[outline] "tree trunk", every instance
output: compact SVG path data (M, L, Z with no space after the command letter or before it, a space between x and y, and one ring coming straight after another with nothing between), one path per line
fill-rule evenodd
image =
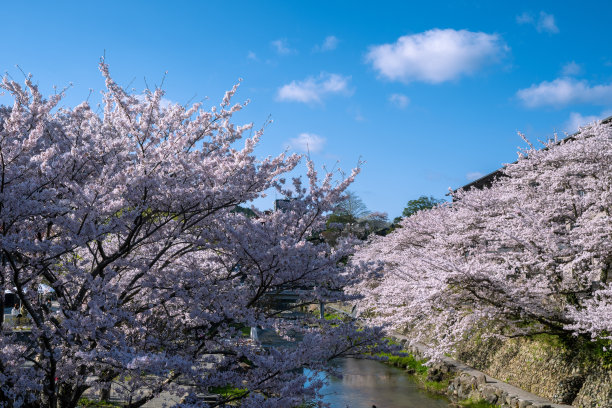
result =
M40 407L51 408L58 408L58 394L57 385L55 380L56 370L56 365L52 358L48 358L48 364L46 368L44 378L42 384L42 389L40 392ZM37 356L36 359L41 362L46 358L41 351ZM43 341L39 338L39 342L41 350L45 349Z
M2 332L4 321L4 312L5 304L4 287L0 287L0 309L2 310L2 314L0 316L0 333Z
M102 384L101 389L100 387L99 395L100 401L101 401L105 402L110 400L111 396L111 384L113 384L109 382L109 383Z
M89 386L68 384L63 383L58 386L58 408L76 408L80 399Z

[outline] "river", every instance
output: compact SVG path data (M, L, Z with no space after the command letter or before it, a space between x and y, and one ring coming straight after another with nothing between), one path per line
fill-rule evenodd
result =
M332 408L370 408L374 405L379 408L447 408L451 405L445 398L429 394L418 388L416 382L402 370L377 361L356 359L344 359L337 362L339 370L342 374L342 378L330 378L328 384L322 389L323 401L329 403Z

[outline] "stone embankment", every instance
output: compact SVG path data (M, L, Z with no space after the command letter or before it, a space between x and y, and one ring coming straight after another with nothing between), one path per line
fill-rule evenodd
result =
M612 408L612 355L609 349L606 357L593 357L593 348L584 344L573 346L565 345L551 338L515 338L504 341L492 339L472 339L461 345L456 356L457 360L445 358L440 366L433 368L444 374L452 371L456 375L449 385L448 396L455 402L467 399L483 399L502 407ZM408 350L417 358L422 358L426 349L425 344ZM395 337L405 345L408 338L396 332ZM340 307L331 307L334 311L353 316Z
M457 367L457 369L460 373L452 382L449 386L448 393L452 401L460 401L466 399L470 399L477 400L481 399L504 408L524 408L528 407L537 408L571 408L571 406L562 404L557 404L506 383L485 375L485 374L473 369L467 370Z
M583 341L572 344L565 343L552 336L537 336L532 338L496 339L472 339L461 346L455 358L495 378L499 378L520 388L541 396L559 404L570 404L575 407L590 408L612 408L612 367L610 367L609 352L600 350L597 345Z
M444 357L442 361L432 366L429 371L445 373L449 372L456 373L454 378L450 383L446 395L454 402L470 399L475 400L485 400L502 408L572 408L572 406L556 403L489 376L484 373L448 357ZM405 348L417 357L422 357L426 346L422 345ZM398 334L394 336L405 345L408 338Z

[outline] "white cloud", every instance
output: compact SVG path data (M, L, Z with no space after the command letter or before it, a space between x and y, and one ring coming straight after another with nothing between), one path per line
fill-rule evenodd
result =
M270 43L272 47L278 54L282 55L286 55L290 54L294 52L294 50L289 47L288 42L286 39L280 39L272 41Z
M528 24L534 26L538 32L545 32L550 34L554 34L559 33L559 28L557 27L554 15L541 11L537 19L535 17L532 13L525 12L515 18L518 24Z
M249 51L247 54L247 59L248 59L256 61L258 60L257 56L253 51Z
M583 116L582 114L575 112L570 113L570 117L566 122L564 126L564 131L571 134L579 130L580 127L590 124L594 122L608 117L612 115L612 110L607 110L598 115L589 115Z
M582 66L574 61L571 61L563 66L562 69L562 73L564 76L568 76L579 75L582 73Z
M570 78L559 78L550 82L544 81L539 84L535 84L528 88L517 91L517 97L522 100L527 107L554 106L558 107L574 103L585 103L597 105L603 105L612 103L612 84L608 84L591 86L585 81L580 81Z
M516 17L516 20L518 24L534 24L534 18L532 14L527 12L523 12L522 14Z
M433 83L438 83L454 79L464 75L473 73L482 66L496 60L506 48L497 34L489 34L464 30L443 29L434 29L422 33L400 37L395 43L378 45L370 47L367 56L367 61L385 78L406 83L413 81L423 81Z
M552 14L548 14L542 11L541 12L536 26L537 32L546 32L552 34L559 33L559 30L555 22L555 18Z
M326 37L324 41L321 45L317 45L314 47L314 51L319 52L331 51L337 48L339 42L338 38L332 35Z
M405 108L408 104L409 104L410 100L406 95L400 94L393 94L389 96L389 101L397 107L401 109Z
M484 176L485 175L479 172L470 172L466 174L466 179L470 181L473 181L478 179Z
M599 119L599 117L594 115L583 116L582 114L576 112L572 112L567 122L565 123L564 130L569 133L573 133L577 131L580 127L593 122Z
M306 103L320 102L324 96L331 94L346 94L350 93L348 86L350 77L346 77L336 74L321 73L318 78L309 77L301 81L294 81L281 87L277 93L277 99L281 101L292 101Z
M304 152L319 153L322 149L326 141L326 139L322 137L315 134L309 133L301 133L298 137L290 139L287 147L291 149L298 150Z

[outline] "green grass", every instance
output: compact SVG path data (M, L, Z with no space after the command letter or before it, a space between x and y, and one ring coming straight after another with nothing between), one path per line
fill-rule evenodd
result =
M427 360L420 360L416 358L411 354L407 353L396 354L380 353L376 356L387 357L386 363L395 366L406 369L407 373L411 374L419 387L430 393L440 395L445 395L451 380L454 375L450 373L444 374L441 381L432 381L428 380L428 373L429 369L425 364Z
M339 313L333 313L325 312L324 315L325 320L331 321L332 320L338 320L342 321L344 319L344 315L343 315Z
M400 367L405 368L414 372L414 374L426 374L428 369L424 364L426 360L417 360L413 355L406 353L402 353L402 355L393 355L389 353L380 353L376 355L382 357L387 357L387 362L388 364Z
M231 323L230 326L240 331L241 335L244 337L250 337L250 335L251 327L245 325L240 323Z
M596 365L599 365L604 368L608 369L612 368L612 340L608 339L598 339L594 341L582 341L586 344L585 348L588 354L588 360Z
M232 398L240 398L246 396L248 393L248 389L242 389L234 387L230 385L215 387L210 387L209 390L210 393L219 395L225 399Z
M470 408L496 408L499 406L488 402L485 400L479 400L465 399L467 400L459 401L458 403L461 407Z
M436 394L445 394L449 386L449 380L444 379L440 382L434 381L429 381L421 379L420 383L422 387L427 391Z
M105 401L90 400L89 398L83 397L78 401L77 405L78 407L87 408L104 408L119 407L123 405L120 405L122 404Z
M391 337L383 337L383 340L389 345L397 346L400 344L395 338Z
M582 360L591 365L600 366L607 369L612 368L612 340L604 338L593 340L581 336L577 337L571 336L563 336L547 334L539 334L530 337L537 342L539 347L551 348L555 349L558 353L562 353L571 355L578 352ZM608 333L602 333L602 336L606 336Z

